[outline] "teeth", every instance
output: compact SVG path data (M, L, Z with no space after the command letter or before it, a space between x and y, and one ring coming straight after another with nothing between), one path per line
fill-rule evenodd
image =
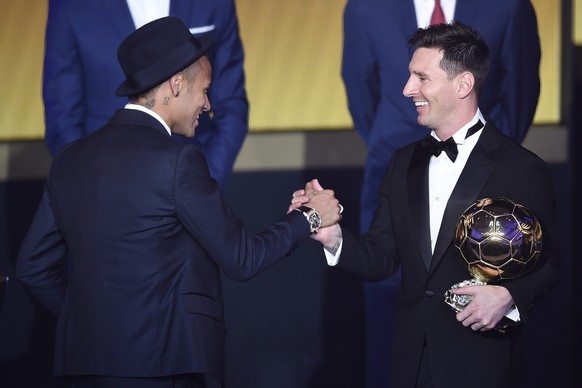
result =
M416 107L419 107L428 105L428 102L426 101L416 101L414 102Z

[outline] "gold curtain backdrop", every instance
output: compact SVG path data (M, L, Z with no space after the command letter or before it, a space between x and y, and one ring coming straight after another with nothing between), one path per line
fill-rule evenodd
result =
M573 41L576 46L582 46L582 0L573 0L572 25L573 23Z
M342 15L345 1L329 0L295 0L291 1L257 0L236 0L242 38L245 49L247 89L251 107L250 114L250 131L350 129L351 123L340 73L342 34ZM41 82L44 35L48 6L46 0L21 0L0 2L0 13L4 15L0 30L0 84L4 86L4 91L0 97L0 141L42 139L44 130L43 109L41 97ZM532 0L537 13L542 47L541 84L541 95L535 119L536 124L560 124L561 83L561 1ZM574 31L582 18L580 7L575 7L574 18ZM580 32L575 37L580 43ZM574 0L576 6L581 0Z

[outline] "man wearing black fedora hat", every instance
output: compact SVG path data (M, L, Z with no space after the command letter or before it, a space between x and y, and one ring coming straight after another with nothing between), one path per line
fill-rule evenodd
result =
M194 37L177 17L166 17L145 25L127 37L119 47L118 58L126 77L116 94L129 97L129 105L115 113L105 126L88 136L66 146L54 158L41 203L19 252L16 273L40 302L58 316L55 346L54 375L68 377L74 387L208 387L210 379L217 386L223 378L224 339L225 331L220 271L234 279L244 281L271 267L289 253L297 243L322 227L332 225L340 219L340 207L331 190L321 192L310 204L310 208L292 211L272 226L257 234L250 236L221 196L218 185L210 176L205 158L198 147L171 139L170 132L193 137L200 116L211 108L207 93L210 86L211 66L206 54L212 42Z

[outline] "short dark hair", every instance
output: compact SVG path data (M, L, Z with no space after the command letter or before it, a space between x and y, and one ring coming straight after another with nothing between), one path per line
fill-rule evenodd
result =
M458 21L454 21L447 24L438 24L430 26L426 28L419 28L411 37L408 42L411 47L415 49L422 48L435 48L443 51L443 57L440 63L440 67L445 71L450 79L464 71L468 71L472 73L475 79L475 89L478 94L488 74L490 64L489 49L485 41L478 31Z

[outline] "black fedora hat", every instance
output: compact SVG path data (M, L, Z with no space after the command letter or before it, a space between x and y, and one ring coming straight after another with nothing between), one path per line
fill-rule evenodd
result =
M142 26L127 37L120 45L118 49L118 60L127 79L116 89L116 96L134 96L149 90L166 80L176 73L184 69L206 54L212 42L211 36L207 34L197 38L192 35L187 27L178 17L168 16L153 21Z

